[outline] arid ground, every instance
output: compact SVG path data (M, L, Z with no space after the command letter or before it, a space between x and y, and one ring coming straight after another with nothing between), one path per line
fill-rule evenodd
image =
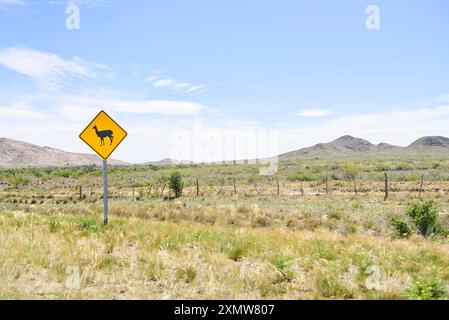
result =
M375 161L363 159L355 161L282 162L277 175L270 177L259 176L257 165L214 165L180 166L174 168L153 166L110 168L110 224L103 227L102 212L102 171L92 167L53 169L4 169L0 174L0 299L94 299L334 299L448 299L449 283L449 239L447 233L449 226L449 161L436 159ZM431 200L437 208L437 230L424 236L406 213L410 204ZM174 169L181 173L184 186L181 198L173 198L167 180ZM404 234L395 222L399 220L408 225L409 233ZM385 200L385 172L387 172L389 194Z

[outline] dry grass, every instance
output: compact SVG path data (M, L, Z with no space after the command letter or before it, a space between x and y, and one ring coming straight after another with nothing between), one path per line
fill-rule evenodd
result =
M237 195L224 197L187 197L170 202L154 199L142 201L116 200L111 202L111 224L106 227L101 225L101 203L68 203L62 206L52 203L20 204L0 203L0 298L90 299L95 298L118 299L168 299L172 298L203 299L399 299L407 297L407 289L430 278L446 286L449 281L449 243L447 239L438 238L427 240L417 236L406 239L395 239L388 224L390 216L402 213L402 198L385 203L377 200L375 196L354 198L349 195L345 197L287 196L278 197ZM79 286L73 281L79 269Z
M423 160L404 163L415 171L394 168L405 167L402 160L391 160L390 193L387 201L383 201L383 174L377 161L364 161L358 183L359 195L354 195L352 182L340 178L339 164L330 162L281 163L279 175L280 192L277 196L276 179L257 177L257 166L201 166L181 168L185 181L183 197L173 201L163 201L168 192L159 182L169 169L141 168L111 168L110 225L102 226L101 173L98 169L23 170L20 174L30 178L31 183L15 189L3 181L12 174L0 170L0 299L68 299L167 299L174 298L197 299L426 299L447 298L449 279L449 239L439 236L425 239L415 234L406 239L396 238L391 222L394 216L405 220L404 210L407 204L419 200L419 174L430 171L423 186L422 199L434 199L439 205L439 219L444 228L449 229L449 161ZM304 182L302 191L299 183L290 181L287 176L301 171L313 176L329 170L329 195L323 180ZM196 177L200 177L200 195L196 195ZM79 185L83 186L81 200L79 194ZM233 183L235 178L237 189L235 193Z

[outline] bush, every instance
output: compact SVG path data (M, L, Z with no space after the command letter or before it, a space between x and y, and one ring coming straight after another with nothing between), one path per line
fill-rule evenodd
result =
M379 163L378 165L377 163L376 169L377 171L382 172L387 171L391 171L392 169L391 165L386 163Z
M413 166L409 163L405 162L401 162L397 164L396 163L395 170L400 171L409 171L413 169Z
M417 300L433 300L444 299L446 295L446 291L444 286L440 282L435 279L426 279L421 281L417 281L414 285L406 290L405 295L406 299Z
M448 238L449 236L449 229L445 229L444 226L443 227L440 223L436 226L435 231L435 233L446 238Z
M396 235L402 237L408 237L411 235L412 231L408 224L398 218L393 218L392 221L393 226L395 230Z
M320 173L314 172L316 173L298 173L289 175L287 179L292 182L298 181L309 182L318 181L323 179L323 175Z
M424 202L411 204L406 210L406 214L411 217L415 226L420 234L426 237L436 232L438 228L438 206L434 201L430 200Z
M360 173L361 172L361 168L359 165L352 163L348 163L343 166L343 173L346 179L355 180Z
M77 175L75 169L69 168L61 168L54 170L51 174L51 176L56 178L58 177L67 178L76 177Z
M159 262L155 260L153 260L149 262L149 263L146 267L146 274L150 281L156 281L158 280L163 276L163 272L164 266L162 262Z
M189 267L185 268L178 268L176 271L176 278L178 281L182 281L186 283L191 283L195 279L197 275L197 271L192 267Z
M174 171L170 174L169 181L169 187L170 191L174 193L175 198L179 198L182 194L184 184L181 173L178 171Z
M294 279L295 275L294 271L291 267L291 262L286 258L281 255L275 255L277 256L273 257L272 262L278 271L280 276L276 279L279 281L286 281L288 282Z
M236 245L228 250L227 254L228 258L234 261L239 261L246 255L247 251L247 247L246 247L242 245Z
M17 174L19 175L14 175L7 178L7 182L16 189L20 188L19 187L28 185L31 181L28 177L24 176L25 175Z
M82 217L84 218L80 218L76 219L75 223L78 229L84 231L90 231L92 232L97 231L98 228L97 219L88 217Z

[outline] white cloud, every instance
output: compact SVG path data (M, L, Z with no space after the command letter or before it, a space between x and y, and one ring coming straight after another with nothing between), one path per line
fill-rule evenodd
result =
M205 87L204 85L198 85L194 86L190 86L187 90L188 93L192 93L201 91L206 88Z
M0 127L5 136L42 145L47 145L75 152L91 152L79 140L77 136L91 118L103 108L115 118L129 133L128 138L113 156L131 162L142 162L166 158L182 147L188 151L195 158L182 160L218 161L223 154L228 159L242 159L255 147L256 143L249 143L257 134L266 132L272 128L270 124L242 121L226 118L225 114L215 114L207 107L198 103L185 101L129 99L106 92L95 96L88 94L78 96L68 95L41 94L33 97L28 96L16 102L0 107ZM313 145L320 142L328 142L343 135L348 134L366 139L374 143L385 142L404 146L423 136L434 135L449 136L449 102L444 102L445 99L437 99L424 104L431 107L416 109L383 111L357 114L336 115L332 118L320 118L318 124L290 128L280 125L278 131L279 136L279 153L286 152ZM180 140L171 141L171 137L181 129L182 137L190 138L189 142L185 143ZM201 121L203 126L200 135L195 134L195 124ZM169 117L173 115L196 115L193 117ZM273 155L272 148L262 155ZM204 150L198 159L198 150ZM224 141L221 146L215 141ZM258 147L257 151L265 151Z
M21 6L25 5L25 2L21 0L0 0L0 6Z
M3 12L7 12L25 6L26 3L24 1L20 0L0 0L0 13Z
M103 65L84 61L76 57L69 60L65 60L53 53L48 53L26 48L9 48L0 52L0 64L12 70L32 78L41 86L45 88L55 88L63 86L64 81L71 78L93 78L97 77L99 72L105 73L107 77L111 77L110 73L106 72L107 67Z
M0 106L0 116L5 117L19 118L26 119L32 119L37 120L46 119L45 115L32 109L32 107L26 103L24 102L16 102L12 104L7 106Z
M87 109L92 110L96 110L102 108L116 112L132 114L150 114L173 115L194 115L206 110L208 108L201 104L193 102L185 101L159 100L125 100L125 99L85 97L63 97L61 100L61 109L63 113L68 114L67 110L81 110L85 113Z
M332 111L331 111L327 109L306 109L297 113L296 116L303 117L323 117L327 116L332 115Z
M148 82L152 83L154 87L159 88L165 87L170 88L174 90L181 91L188 93L193 93L201 91L207 88L203 85L192 84L188 82L182 82L166 77L162 76L160 71L156 70L151 72L147 79Z
M98 7L104 7L108 5L110 1L106 0L48 0L47 3L51 5L74 5L87 7L91 8Z
M156 88L163 87L172 87L176 84L175 83L173 80L169 79L161 79L154 81L153 84Z
M405 146L417 139L424 136L429 136L440 135L449 137L449 104L442 104L442 105L426 108L406 110L387 111L383 112L340 116L334 119L315 125L281 130L281 143L283 151L289 151L308 146L322 142L328 142L343 135L347 134L366 139L374 143L386 142L393 144Z
M443 103L448 103L449 105L449 95L444 95L442 96L441 96L436 99L434 99L438 102Z
M78 137L80 132L102 108L107 112L124 128L128 131L129 135L124 144L113 154L114 158L132 162L143 162L151 160L158 160L168 156L171 147L169 139L171 132L180 126L190 122L185 118L171 117L175 115L201 115L201 111L207 109L203 105L186 101L169 101L129 100L122 98L103 98L84 96L69 96L46 94L35 96L27 96L27 103L15 102L0 108L0 135L40 145L46 145L68 151L91 153L91 150L82 143Z

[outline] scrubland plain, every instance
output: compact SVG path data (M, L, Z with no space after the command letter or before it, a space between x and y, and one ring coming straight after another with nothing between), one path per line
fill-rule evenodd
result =
M48 169L5 169L0 172L0 299L180 299L448 299L449 283L449 206L449 161L423 158L411 160L398 159L384 160L354 159L350 161L324 160L282 162L277 175L270 177L258 176L258 165L241 165L227 164L163 167L150 166L110 168L110 225L102 226L102 171L93 167ZM431 199L437 209L438 228L426 235L420 234L407 211L410 203L420 203ZM174 198L167 181L172 170L180 171L183 181L182 197ZM409 229L406 234L394 223L395 219L405 222ZM388 196L385 200L385 171L388 178Z

